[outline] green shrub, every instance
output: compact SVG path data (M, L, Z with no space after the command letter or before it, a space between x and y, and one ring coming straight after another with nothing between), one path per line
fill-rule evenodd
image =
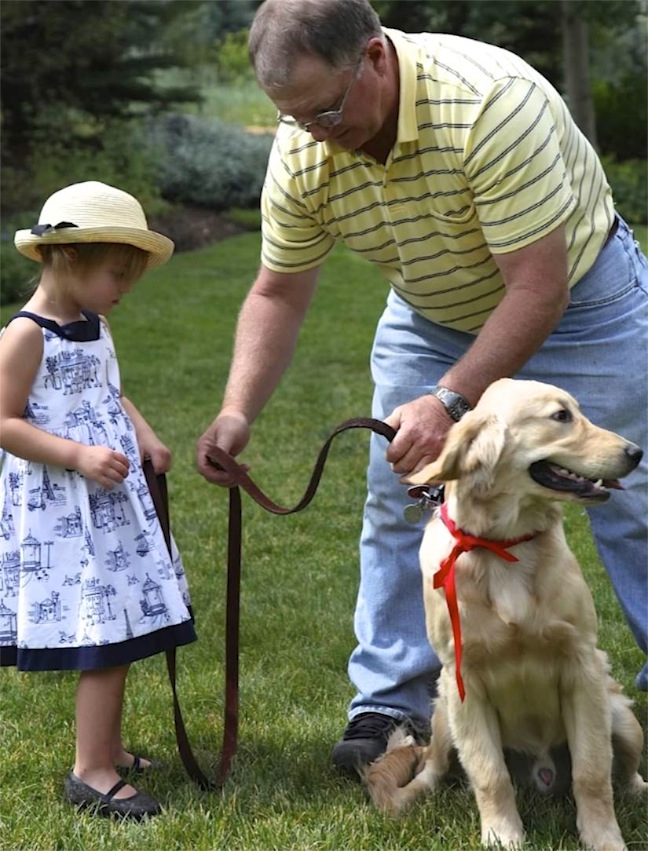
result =
M227 84L219 83L215 71L211 78L206 81L202 91L203 99L199 107L184 110L185 114L197 115L204 119L209 118L247 128L265 128L272 133L276 127L276 108L255 81Z
M3 222L0 234L0 302L5 303L26 301L33 288L33 280L39 271L38 265L18 252L14 245L14 236L17 229L30 228L37 220L37 213L25 213L14 217L9 221Z
M162 198L158 183L158 152L145 133L146 127L140 120L110 122L101 127L84 125L88 135L85 140L76 136L75 140L53 137L34 145L38 154L16 166L2 168L2 202L3 216L0 240L0 297L3 302L22 301L31 290L30 281L38 271L36 265L19 254L12 243L16 229L29 227L38 222L39 213L46 199L54 192L67 185L88 180L99 180L128 191L140 200L148 217L165 211L169 205Z
M162 120L152 137L162 150L160 185L163 196L172 202L203 206L216 210L224 210L234 207L253 207L258 205L272 141L272 136L250 134L236 126L185 115L171 115Z
M86 121L82 126L76 126L70 138L48 137L43 129L43 140L34 139L35 156L25 159L17 168L15 164L2 170L2 209L11 213L28 209L40 210L46 199L54 192L67 185L88 180L100 180L129 192L139 199L147 213L161 212L165 206L158 189L158 152L147 138L145 125L139 120L115 120L91 125ZM70 113L71 122L75 117Z
M228 33L218 46L216 59L219 81L227 83L247 82L255 79L251 65L247 46L249 33L247 29L234 33Z
M630 160L618 163L613 157L603 157L603 164L612 190L616 208L626 221L636 224L648 224L648 162L644 160Z
M257 206L253 208L233 208L228 211L228 218L237 224L250 231L257 231L261 229L262 219L260 210Z
M624 161L646 157L646 128L648 121L648 76L645 57L639 65L626 73L616 82L600 79L595 80L592 85L596 118L597 143L604 154L612 154Z

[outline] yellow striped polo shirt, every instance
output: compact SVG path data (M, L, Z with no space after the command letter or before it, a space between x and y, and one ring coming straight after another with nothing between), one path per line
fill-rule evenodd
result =
M475 334L504 295L504 281L492 256L527 246L564 223L568 249L570 286L577 282L593 264L610 230L614 214L610 189L595 152L572 119L562 99L549 82L517 56L498 47L447 34L410 34L384 29L397 51L400 73L400 103L396 143L384 166L361 151L346 151L331 141L316 142L308 132L280 124L269 161L261 202L263 222L262 263L271 270L288 273L319 266L338 241L378 266L398 295L429 320Z

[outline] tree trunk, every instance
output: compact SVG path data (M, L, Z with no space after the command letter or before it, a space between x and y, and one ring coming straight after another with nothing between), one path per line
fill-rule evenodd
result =
M565 73L566 99L570 110L576 122L593 146L597 148L595 116L590 84L589 67L589 55L588 24L581 11L578 0L561 0L563 59Z

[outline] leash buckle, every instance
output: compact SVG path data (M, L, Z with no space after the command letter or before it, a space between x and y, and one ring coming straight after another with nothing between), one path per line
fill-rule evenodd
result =
M418 485L408 488L408 496L417 501L404 507L404 517L407 522L412 523L418 523L422 518L426 511L430 511L442 504L444 500L444 484L439 485Z

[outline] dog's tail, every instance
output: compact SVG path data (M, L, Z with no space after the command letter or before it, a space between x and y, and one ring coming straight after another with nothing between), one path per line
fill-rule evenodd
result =
M363 778L373 803L380 809L394 816L399 814L410 805L424 792L431 788L430 784L421 774L425 768L426 747L416 745L413 738L407 734L403 728L397 728L390 736L385 754L365 769Z

